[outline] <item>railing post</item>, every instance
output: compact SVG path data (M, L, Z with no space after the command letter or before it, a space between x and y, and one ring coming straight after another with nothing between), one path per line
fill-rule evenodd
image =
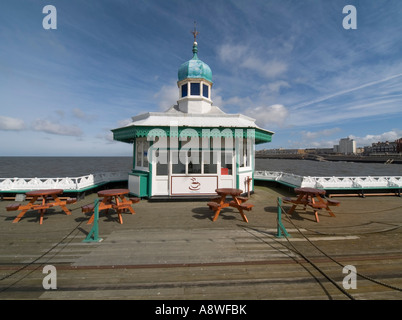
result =
M291 237L286 230L286 229L282 223L281 217L282 211L282 200L279 196L278 198L278 203L277 222L277 233L276 237L281 238L283 237L282 232L284 233L285 237Z
M91 230L83 241L84 242L100 242L104 239L100 238L99 237L99 227L98 223L99 217L99 199L95 199L94 210L94 224Z

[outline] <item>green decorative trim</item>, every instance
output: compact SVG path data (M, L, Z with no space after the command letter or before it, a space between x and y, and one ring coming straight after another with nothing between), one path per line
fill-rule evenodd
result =
M129 173L130 175L143 176L147 176L150 174L148 173L150 172L141 170L133 169L131 173Z
M132 168L135 168L136 164L136 159L137 161L136 156L136 143L133 143L133 159Z
M149 167L148 190L148 195L151 196L152 196L152 189L153 173L153 168L152 161L149 161ZM150 141L150 149L153 145L153 141ZM151 156L152 158L152 155Z
M212 138L216 137L231 138L229 137L242 138L254 138L256 144L271 142L273 133L257 128L229 128L221 127L217 128L207 127L177 127L171 132L169 127L158 127L158 128L146 126L130 126L112 130L113 134L113 139L121 142L132 143L136 138L143 137L201 137Z
M240 184L239 179L239 167L240 169L239 160L240 160L239 157L239 142L240 141L236 140L235 158L236 172L236 189L239 189Z
M254 155L252 158L251 156L252 160L252 186L251 190L254 191L254 181L255 167L255 146L253 146L252 154Z

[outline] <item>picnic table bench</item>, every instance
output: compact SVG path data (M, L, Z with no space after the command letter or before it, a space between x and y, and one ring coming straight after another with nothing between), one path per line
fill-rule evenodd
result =
M71 212L67 209L66 205L74 203L78 200L75 198L69 198L65 200L62 200L57 196L64 191L61 189L47 189L45 190L38 190L27 192L25 196L31 197L31 200L26 204L15 203L7 206L6 209L8 211L21 211L13 221L13 223L18 223L28 210L34 210L40 213L39 223L42 224L43 222L43 217L46 210L53 207L60 206L67 215L71 215ZM37 199L41 199L40 203L36 203Z
M119 222L123 225L122 213L128 210L133 214L135 214L135 212L131 205L139 202L140 198L133 197L127 198L124 196L129 193L129 189L106 189L98 192L98 196L103 198L99 203L99 211L112 209L116 211L118 215ZM94 204L89 204L81 207L83 213L89 213L94 211ZM93 213L87 224L93 223L94 219L94 215Z
M287 214L292 214L297 206L298 205L303 205L305 211L307 206L313 207L316 221L319 223L318 210L325 209L331 216L335 217L335 215L329 207L332 206L339 206L340 202L336 200L331 199L327 199L323 197L325 194L325 190L318 189L312 188L295 188L295 191L298 195L297 199L293 199L288 197L284 197L283 200L285 202L292 203L293 205Z
M243 210L250 211L254 205L249 203L245 204L248 199L249 198L240 196L242 194L242 190L238 189L228 188L223 188L215 190L219 196L211 199L207 204L211 210L216 211L212 220L216 221L218 217L220 212L222 209L230 206L238 209L243 219L243 221L248 222L247 218L243 211ZM232 196L233 200L229 202L225 202L227 196Z

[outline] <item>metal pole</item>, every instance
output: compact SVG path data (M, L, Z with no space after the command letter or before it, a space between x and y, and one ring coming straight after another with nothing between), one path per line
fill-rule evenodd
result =
M282 202L281 204L281 200L278 196L278 203L277 210L278 208L277 217L277 234L276 236L280 238L281 236L282 238L282 234L280 224L282 223L281 220L281 208Z
M286 229L282 223L281 217L282 211L282 200L279 196L278 198L278 202L277 221L277 233L276 237L281 238L283 237L282 232L284 233L285 237L291 237L286 230Z
M83 241L84 242L99 242L103 240L102 238L99 238L99 227L98 223L99 217L99 199L95 199L94 208L94 224L91 230L87 236ZM93 235L93 239L92 237Z

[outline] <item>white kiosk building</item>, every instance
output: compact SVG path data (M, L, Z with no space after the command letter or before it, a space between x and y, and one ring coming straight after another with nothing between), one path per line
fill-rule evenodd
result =
M214 105L211 99L212 81L212 72L209 66L198 58L198 48L194 32L193 55L192 59L182 64L178 71L178 86L179 98L176 104L164 112L150 112L132 117L132 122L126 126L112 130L115 140L133 144L133 168L129 176L129 191L139 197L162 197L166 198L214 195L217 188L239 188L244 192L253 191L254 187L254 166L255 144L270 142L273 132L258 127L255 123L255 119L239 114L227 114Z

